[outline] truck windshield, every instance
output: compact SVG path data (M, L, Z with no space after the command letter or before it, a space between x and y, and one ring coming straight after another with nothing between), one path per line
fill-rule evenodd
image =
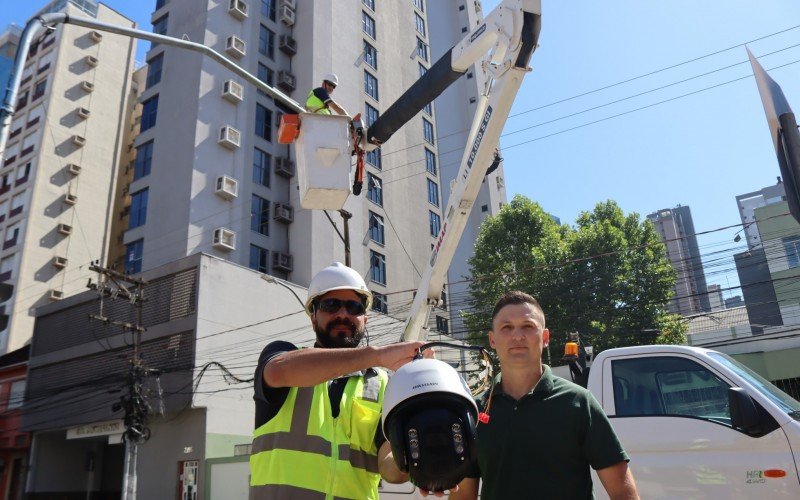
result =
M726 354L716 352L708 354L712 357L746 380L776 405L796 419L800 419L800 403L755 372Z

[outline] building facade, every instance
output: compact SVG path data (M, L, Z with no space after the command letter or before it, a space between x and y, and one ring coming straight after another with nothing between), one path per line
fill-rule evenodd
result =
M273 340L286 340L300 347L311 347L316 339L302 302L308 293L304 287L272 278L264 279L264 274L214 256L196 254L142 273L145 282L142 322L146 329L141 338L142 359L147 367L158 371L143 382L143 392L151 408L150 439L139 447L137 468L138 498L192 498L248 499L248 462L254 426L253 375L262 349ZM136 322L132 302L87 291L39 309L31 350L27 390L22 416L22 429L33 434L31 465L26 493L31 498L118 497L122 486L124 447L121 441L123 410L115 405L128 390L127 378L133 353L131 333L115 325L89 319L89 315L101 313L112 320ZM403 330L403 322L382 314L370 312L369 344L380 345L395 342ZM436 357L457 365L457 351L444 349Z
M757 226L755 226L755 210L758 208L780 202L786 200L785 193L785 188L781 178L778 176L778 182L774 185L766 187L756 191L736 196L736 200L747 244L750 249L761 246L761 241Z
M84 289L90 263L105 256L109 248L110 210L119 156L123 149L121 112L124 108L134 61L135 44L131 39L103 34L71 25L64 25L44 35L32 45L24 70L15 113L0 171L0 229L2 236L0 255L0 281L14 284L14 295L1 306L10 317L8 329L0 333L0 352L11 352L30 340L33 329L33 309ZM45 6L40 13L58 10L73 15L92 16L101 21L132 27L133 22L102 4L86 0L78 2L58 0Z
M148 69L145 84L138 98L141 118L129 124L138 130L133 143L132 166L128 174L120 173L120 191L128 200L118 212L126 220L111 237L119 245L108 252L112 262L129 272L140 272L197 252L205 252L305 286L316 271L336 260L345 261L342 218L337 214L300 208L294 148L276 143L280 115L285 111L281 104L240 80L212 60L171 47L156 45L147 52ZM431 41L439 26L431 26L429 6L424 0L381 2L358 0L333 3L280 0L195 2L190 0L158 1L152 15L153 31L172 36L181 36L213 47L259 78L302 103L326 73L336 72L340 82L332 97L352 115L361 113L368 126L434 63ZM350 197L343 208L353 216L348 220L351 265L365 277L376 297L375 309L402 316L408 309L442 224L443 192L437 115L432 104L398 131L381 149L367 155L364 194ZM448 104L448 114L471 106L466 96L453 107ZM450 46L463 36L455 31Z
M691 214L689 206L680 206L670 209L664 209L650 214L646 217L652 222L661 239L665 245L668 259L676 273L675 295L668 305L670 311L684 316L709 311L710 307L704 271Z

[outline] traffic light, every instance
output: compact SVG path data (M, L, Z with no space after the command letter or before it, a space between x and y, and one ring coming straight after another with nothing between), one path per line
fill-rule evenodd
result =
M13 293L13 285L6 283L0 283L0 303L5 302L10 299ZM0 332L6 329L8 325L9 319L9 315L3 311L0 315Z

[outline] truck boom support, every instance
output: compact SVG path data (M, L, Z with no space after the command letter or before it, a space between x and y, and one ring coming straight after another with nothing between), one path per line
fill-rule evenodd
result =
M426 338L426 327L431 308L439 303L447 272L481 185L498 144L499 138L525 74L529 71L528 64L536 47L540 30L541 12L541 0L505 0L492 11L481 24L445 55L451 62L451 72L440 71L443 82L455 73L462 74L468 67L490 51L483 64L490 76L485 93L480 96L462 160L444 215L444 220L428 265L423 275L402 336L402 340L418 340ZM435 89L442 86L429 82ZM439 92L452 82L448 82Z

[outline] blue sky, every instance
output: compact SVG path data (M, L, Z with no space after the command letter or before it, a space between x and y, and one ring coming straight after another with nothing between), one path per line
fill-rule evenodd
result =
M509 198L518 192L535 200L565 223L573 223L579 213L606 199L616 200L626 212L647 213L679 204L690 205L697 231L706 231L740 222L734 196L774 184L779 172L763 111L744 47L723 50L746 43L781 87L797 113L800 108L800 61L800 20L800 3L796 0L674 0L667 2L632 0L543 0L543 25L539 48L532 61L533 72L527 76L501 139ZM137 21L147 30L154 1L110 0L104 3ZM21 24L45 2L6 2L0 13L0 27L13 22ZM744 248L732 242L736 228L699 237L702 253ZM726 286L738 284L732 262L727 275L710 276L708 281ZM485 0L484 11L487 15L499 0ZM458 161L452 154L441 162Z

